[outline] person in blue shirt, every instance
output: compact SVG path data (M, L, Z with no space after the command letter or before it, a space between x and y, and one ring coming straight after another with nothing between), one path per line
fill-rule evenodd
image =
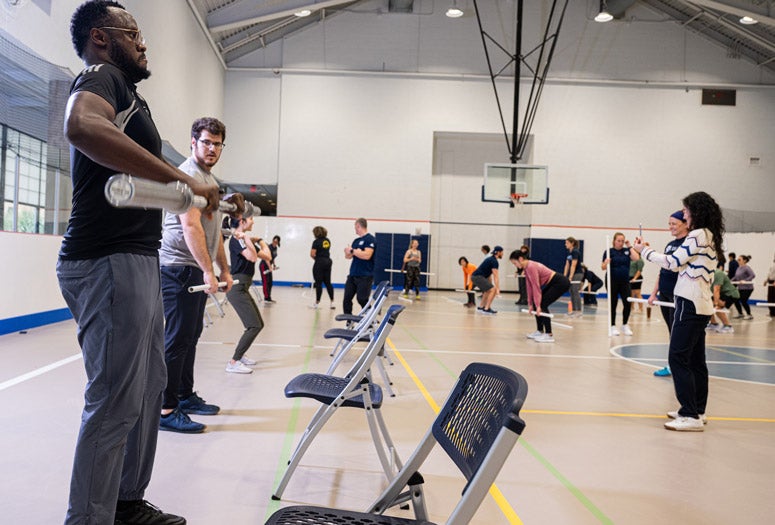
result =
M343 313L352 315L353 298L356 298L361 307L365 306L370 296L374 272L374 254L376 246L376 238L368 232L367 220L359 217L355 222L355 231L358 236L351 244L345 247L344 252L346 259L352 260L350 271L345 284L343 303Z
M477 309L477 313L489 314L492 315L498 312L491 309L491 305L496 295L500 294L499 285L499 264L498 259L502 258L504 249L500 246L495 246L490 256L486 257L473 273L470 277L474 287L479 289L482 293L481 305Z
M666 302L674 302L673 291L678 278L678 273L668 269L660 268L660 269L654 289L648 300L648 305L653 305L655 300ZM688 226L682 210L678 210L671 215L668 221L669 232L676 238L666 245L664 252L666 254L671 254L679 248L688 234ZM667 325L669 336L671 333L675 309L671 307L660 306L662 315ZM672 375L668 366L654 372L654 376L663 377Z
M623 233L619 232L614 234L612 247L603 254L601 268L605 270L610 270L610 283L611 289L609 290L610 318L609 336L619 336L621 332L617 329L615 321L618 297L621 297L623 304L623 321L621 333L627 336L633 335L628 323L631 309L631 305L626 299L631 296L629 276L630 261L639 260L639 254L630 248L630 242L626 241Z

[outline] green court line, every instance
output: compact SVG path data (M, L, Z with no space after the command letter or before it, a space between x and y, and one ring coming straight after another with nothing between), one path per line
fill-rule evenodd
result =
M588 498L581 491L559 472L553 465L525 440L523 436L520 436L519 443L541 464L564 486L570 491L573 496L597 518L601 523L610 524L614 522L609 518ZM457 379L457 374L453 372L436 357L432 351L430 354L431 358L439 364L452 378ZM409 330L402 326L403 331L423 349L429 352L429 349L416 337Z
M613 521L609 518L588 498L575 486L556 469L553 465L534 448L522 437L517 441L561 483L575 496L577 500L593 514L598 521L607 524L613 524Z
M295 398L292 406L278 465L276 471L275 478L272 485L272 494L279 483L287 467L292 451L292 447L295 441L296 427L299 415L301 403L301 398ZM316 310L312 328L310 332L308 343L308 349L306 353L302 367L301 373L305 373L309 368L309 364L313 355L314 345L313 345L317 329L319 316ZM279 509L281 502L270 498L263 521L266 522L271 515Z

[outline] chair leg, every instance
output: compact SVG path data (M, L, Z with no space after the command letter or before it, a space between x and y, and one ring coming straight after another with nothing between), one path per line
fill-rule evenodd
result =
M378 359L375 363L377 368L384 383L385 389L388 393L390 397L395 397L395 393L392 388L392 382L389 377L387 372L382 362Z
M396 471L404 467L397 452L394 444L390 435L386 424L382 415L381 410L375 409L373 412L380 429L381 435L387 450L390 454L390 459L391 465L395 466Z
M320 431L336 410L337 405L322 405L316 412L304 432L299 443L288 461L288 466L272 498L278 500L280 499L293 473L299 464L301 459L311 444L313 439Z

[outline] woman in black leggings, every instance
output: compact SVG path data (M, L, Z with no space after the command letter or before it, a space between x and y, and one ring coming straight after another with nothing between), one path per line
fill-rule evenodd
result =
M540 314L549 314L549 306L570 289L571 284L568 278L548 268L543 264L530 260L527 252L516 250L510 254L510 261L518 269L522 269L526 280L527 298L528 307L532 310L536 318L537 330L526 337L540 343L550 343L554 342L551 325L551 318Z
M311 248L310 255L314 261L313 268L313 275L316 298L313 308L318 308L322 293L322 288L324 284L327 291L331 302L329 307L334 310L334 296L333 287L331 283L331 275L332 261L330 257L330 241L327 237L327 229L321 226L316 226L313 230L314 240Z
M610 309L610 321L609 336L617 336L622 333L627 336L633 335L628 323L631 307L627 299L631 296L629 277L630 260L634 261L639 259L638 253L630 248L630 242L626 241L623 233L618 232L614 234L612 247L603 254L601 269L610 271L610 291L608 289ZM621 297L623 304L623 320L621 332L617 329L615 321L618 297Z

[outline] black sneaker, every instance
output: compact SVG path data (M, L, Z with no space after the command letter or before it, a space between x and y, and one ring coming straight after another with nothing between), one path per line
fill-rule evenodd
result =
M182 517L165 513L145 500L130 501L122 502L122 510L116 510L114 525L184 525L188 522Z
M220 411L220 407L216 405L208 404L194 392L186 398L179 400L179 405L180 410L187 414L208 415L216 415Z
M201 433L205 431L206 425L192 421L189 416L180 410L180 407L176 407L172 412L166 415L161 415L159 426L159 430L176 432L193 434L194 433Z

